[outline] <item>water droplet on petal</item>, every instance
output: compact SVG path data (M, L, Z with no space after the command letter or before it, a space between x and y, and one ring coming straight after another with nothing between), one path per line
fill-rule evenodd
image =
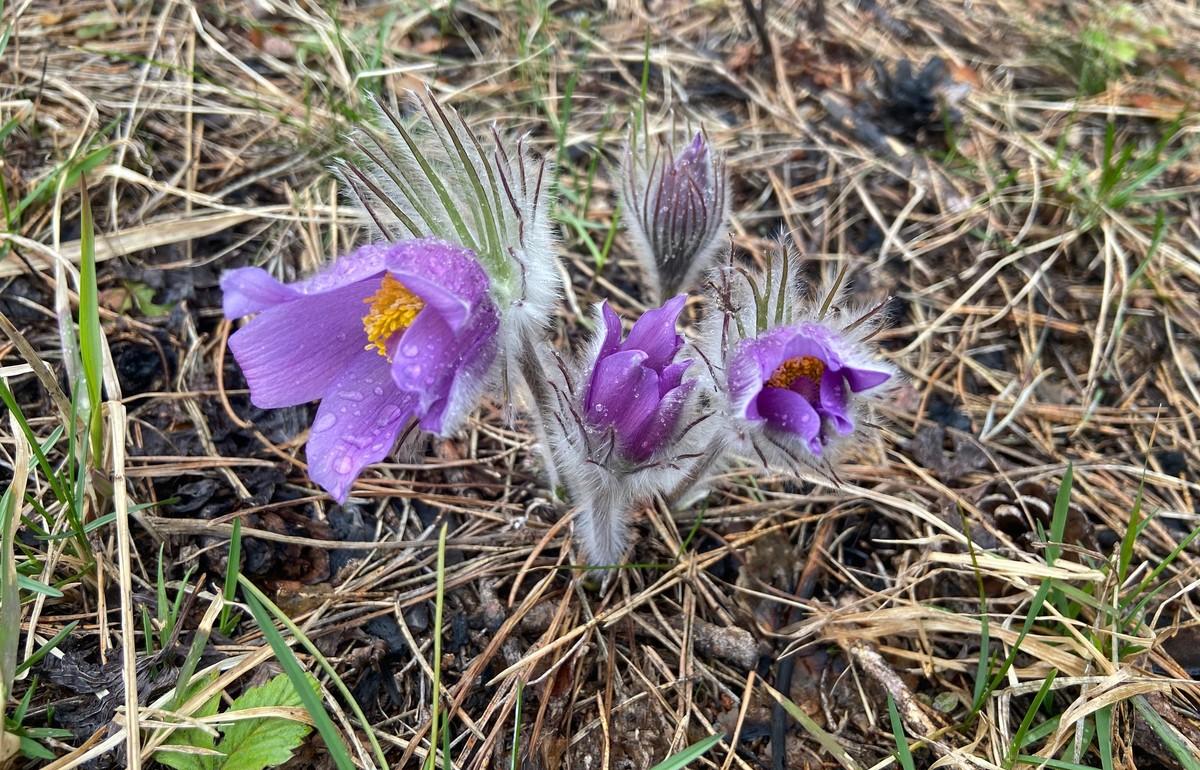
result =
M401 414L403 410L399 407L395 405L388 405L381 409L377 417L376 424L381 427L386 426L398 418Z
M354 462L348 455L344 455L339 458L335 465L335 471L340 474L349 474L353 469Z
M377 386L372 389L375 396L382 396L384 392L383 388L381 386Z
M418 356L420 351L417 345L409 343L403 346L402 351L404 356L411 358Z
M336 417L332 414L326 413L318 416L312 427L313 432L319 432L327 430L333 427L336 423Z
M362 401L364 397L362 393L358 391L340 391L337 395L344 400L356 402Z

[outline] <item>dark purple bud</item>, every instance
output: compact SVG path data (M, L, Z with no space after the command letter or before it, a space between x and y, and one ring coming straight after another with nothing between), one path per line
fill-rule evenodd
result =
M698 132L689 145L673 158L664 143L652 153L639 153L627 148L622 187L625 221L635 244L637 254L660 296L670 296L679 291L689 289L709 263L721 242L729 214L728 190L723 156L710 148L703 134Z

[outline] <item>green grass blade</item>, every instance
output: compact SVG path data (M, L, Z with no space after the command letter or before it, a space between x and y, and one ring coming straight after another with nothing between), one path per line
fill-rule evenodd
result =
M95 233L86 178L81 176L80 183L81 198L80 247L79 322L80 348L88 402L88 423L92 454L93 458L101 458L103 450L103 427L101 418L102 348L102 331L100 326L95 247Z
M17 423L29 444L34 458L44 478L50 485L55 497L64 503L68 497L68 493L62 485L61 479L51 466L45 453L51 447L43 447L34 434L6 382L0 378L0 400L8 410ZM55 436L61 436L61 425L56 431Z
M348 748L325 708L321 699L308 681L305 670L286 641L275 627L271 617L251 592L247 591L245 598L251 612L284 671L307 709L324 741L330 756L340 770L355 770L355 765L350 756Z
M1096 730L1102 770L1113 770L1112 731L1112 705L1097 710L1095 714Z
M435 618L433 633L433 677L430 734L430 750L423 765L431 770L436 766L436 750L440 711L440 672L445 580L445 551L448 523L443 523L439 535L437 552Z
M44 595L50 598L61 598L65 595L60 590L56 588L24 575L18 575L17 582L19 587L31 592Z
M522 727L523 715L523 697L524 683L518 679L515 700L513 737L509 770L520 770L521 766L520 761L520 735Z
M1070 495L1073 484L1073 465L1069 462L1055 500L1051 523L1050 541L1047 545L1045 558L1048 566L1053 566L1062 551L1062 544L1069 512Z
M225 581L223 588L224 605L222 606L219 624L220 631L227 635L232 632L233 628L237 621L236 617L232 613L232 605L235 597L240 567L241 527L241 518L234 518L228 554Z
M1164 570L1168 568L1182 552L1188 548L1200 535L1200 526L1193 530L1169 552L1139 584L1132 596L1136 596L1146 591ZM1162 589L1160 585L1156 590Z
M768 685L764 684L768 692L800 725L814 740L840 764L847 770L862 770L861 766L838 742L837 738L822 728L796 704L784 695Z
M18 676L26 670L35 665L47 654L58 646L77 626L80 621L76 620L65 626L49 640L35 651L15 668Z
M249 580L240 571L237 580L243 591L244 596L253 596L260 606L264 607L280 622L285 626L292 635L318 663L355 716L368 738L380 768L387 770L389 766L375 735L361 708L332 665L295 623Z
M985 688L988 681L991 665L990 642L990 621L988 611L988 598L973 541L969 536L970 528L965 513L960 506L959 511L964 533L967 535L966 542L976 582L980 605L980 630L979 658L977 663L972 702L976 708L972 710L972 717L976 713L975 709L980 707L985 696Z
M981 698L974 703L972 712L977 713L982 706L983 701L998 687L1015 661L1020 651L1020 647L1025 638L1041 614L1041 610L1051 589L1053 581L1045 579L1039 587L1032 601L1021 630L1016 639L1009 654L999 668L993 675L983 693Z
M1024 744L1025 737L1029 730L1043 702L1050 691L1057 674L1057 670L1051 670L1050 674L1045 678L1027 711L1014 737L1010 755L1005 764L1005 768L1011 768L1016 761L1019 750Z
M724 737L720 734L714 734L689 746L682 751L670 757L655 765L651 770L677 770L688 766L691 762L704 754L719 743Z
M1128 570L1133 557L1134 545L1144 526L1143 519L1141 515L1145 480L1145 467L1144 467L1133 507L1132 507L1127 525L1127 530L1122 540L1119 551L1117 579L1118 585L1123 584L1128 574Z
M1062 760L1031 755L1020 754L1016 758L1018 762L1036 767L1042 767L1051 768L1051 770L1098 770L1091 766Z
M1184 770L1200 770L1200 760L1190 747L1185 739L1151 707L1145 697L1139 695L1132 699L1134 706L1152 729L1173 754Z
M10 21L5 27L2 33L0 33L0 56L3 56L15 27L15 21ZM6 3L0 0L0 16L2 16L5 9Z
M3 521L0 527L0 602L0 619L3 623L0 633L0 694L7 702L16 673L21 612L19 598L18 577L15 563L14 544L20 501L13 492L16 485L24 482L15 482L0 498L0 517Z
M897 748L897 757L903 770L915 770L915 766L898 710L890 692L887 698L887 704L891 728Z

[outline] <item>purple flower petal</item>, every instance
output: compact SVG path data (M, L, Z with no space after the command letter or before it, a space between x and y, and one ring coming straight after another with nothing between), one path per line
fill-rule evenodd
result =
M680 386L684 374L690 367L693 362L691 358L680 361L676 361L663 369L659 377L659 390L660 396L665 396L667 392Z
M830 419L838 433L845 435L853 432L854 424L846 412L849 401L844 374L848 369L843 369L837 371L827 370L821 378L819 395L820 407L818 411L825 417Z
M679 155L674 161L674 165L678 168L701 164L705 162L708 154L708 146L704 138L703 133L698 131L688 146Z
M792 336L783 346L782 350L783 354L780 363L784 360L806 356L816 358L824 362L827 368L835 370L842 368L842 362L839 356L818 336L810 336L801 331Z
M386 259L391 247L383 244L362 246L350 253L340 257L324 269L308 278L291 285L300 292L309 295L316 295L336 290L351 284L381 275L384 271Z
M431 294L428 300L417 286L408 287L432 305L437 305L445 301L445 297L454 296L468 308L490 301L488 276L479 264L473 252L463 247L436 239L426 238L406 241L391 246L387 252L386 267L403 282L406 275L420 279L422 286L437 286L439 296ZM451 309L451 315L443 319L452 326L457 326L456 311Z
M598 426L610 426L629 405L631 394L643 377L646 352L638 350L618 352L598 361L585 400L584 407L589 421Z
M303 295L292 287L278 281L262 268L247 267L227 271L223 273L220 279L224 315L231 319L237 319L295 299Z
M389 250L386 263L388 270L410 290L438 312L443 322L456 332L460 332L475 307L490 303L487 274L481 268L472 252L459 246L435 239L418 239L397 244Z
M645 365L657 371L661 371L672 361L682 344L682 339L676 332L677 319L686 302L686 295L679 295L669 300L662 306L647 311L636 321L627 338L621 346L622 351L639 350L645 351L647 355Z
M402 391L412 393L416 398L421 412L425 412L435 403L447 397L451 380L455 373L455 363L461 353L454 330L433 310L427 308L419 313L410 327L401 335L392 352L393 360L391 372L395 387Z
M874 388L889 380L893 376L891 372L846 366L842 370L852 391L857 393Z
M392 275L429 307L433 309L443 322L456 332L461 328L468 318L472 304L436 283L410 271L392 271Z
M678 425L680 415L688 397L696 384L696 380L690 380L665 393L651 416L642 426L637 436L624 450L635 462L643 462L659 451L671 437Z
M390 453L400 432L412 417L416 406L416 397L397 390L392 382L386 360L373 350L360 350L342 370L319 406L306 449L309 476L340 503L344 502L354 480L368 464L380 461Z
M274 408L295 405L321 398L346 367L363 349L367 341L362 325L364 302L377 288L374 281L364 281L319 295L305 296L266 309L230 337L229 347L248 381L252 403L261 408Z
M621 323L619 317L606 301L601 306L602 318L605 325L605 334L598 357L602 359L614 353L619 349L621 340Z
M814 454L820 454L821 448L820 436L821 420L816 411L806 399L791 390L769 387L763 390L756 399L758 412L772 428L797 435L804 439Z

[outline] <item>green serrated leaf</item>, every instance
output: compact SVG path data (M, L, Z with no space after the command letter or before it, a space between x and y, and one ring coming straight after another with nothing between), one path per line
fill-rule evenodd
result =
M223 729L224 736L216 749L227 756L220 766L222 770L260 770L282 764L290 759L292 754L311 730L310 725L284 718L269 717L235 722ZM266 707L302 707L304 702L286 674L280 674L265 684L249 689L233 702L228 711ZM310 685L315 688L317 684L313 677L307 676Z
M172 746L194 747L208 749L214 749L214 738L203 730L193 728L177 731L170 736L170 743L165 745L154 754L155 760L176 770L212 770L216 765L213 758L198 754L179 753L170 750ZM211 684L218 677L215 671L183 688L179 702L187 701L193 695ZM220 691L194 711L193 717L200 718L211 716L217 713L220 703Z

